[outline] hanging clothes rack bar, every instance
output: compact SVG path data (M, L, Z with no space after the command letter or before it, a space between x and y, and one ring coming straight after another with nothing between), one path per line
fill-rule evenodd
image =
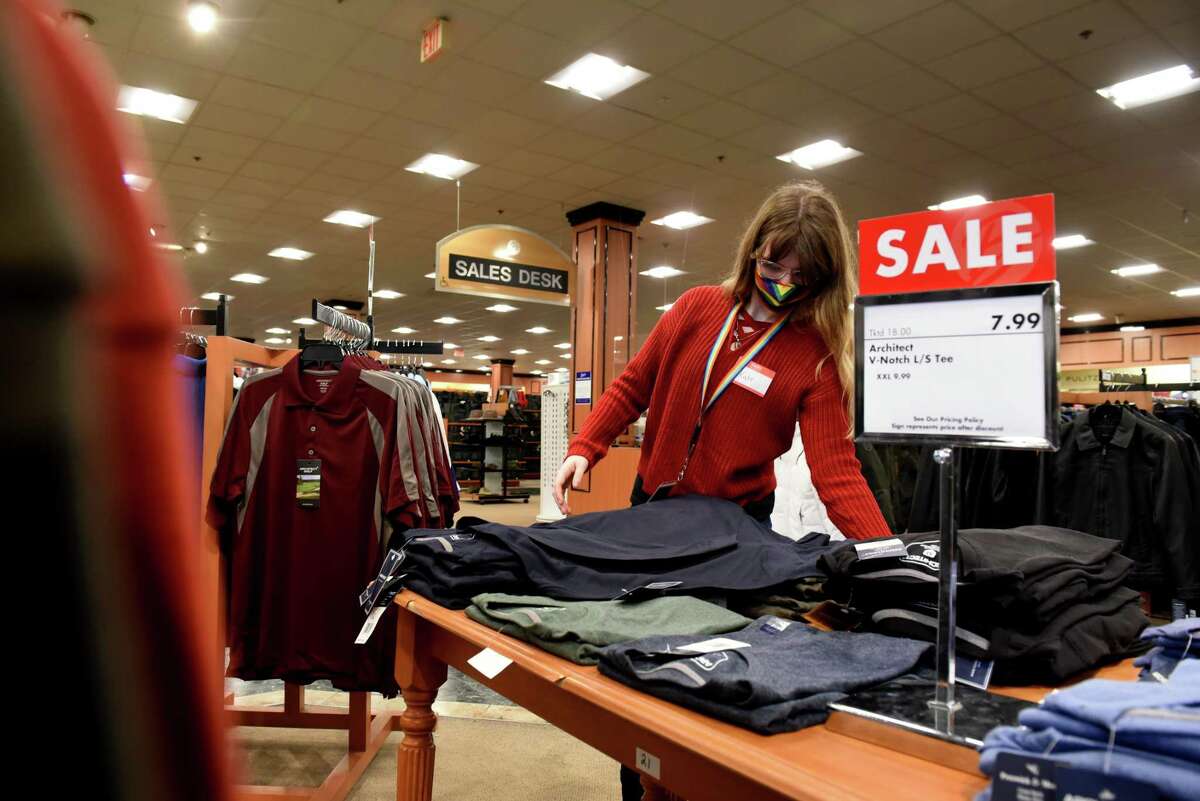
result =
M184 307L180 309L179 320L181 325L190 326L215 326L215 336L226 336L228 324L228 302L226 297L222 296L215 309L205 309L197 307Z
M444 354L444 343L440 341L373 339L373 321L364 322L333 308L314 299L312 303L311 318L334 330L339 331L359 341L362 349L384 354L439 355ZM321 341L307 338L305 328L300 328L299 333L299 346L302 350L306 345Z

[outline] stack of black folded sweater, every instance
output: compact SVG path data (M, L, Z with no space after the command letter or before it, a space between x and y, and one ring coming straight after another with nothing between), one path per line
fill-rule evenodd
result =
M816 560L830 551L829 538L819 533L794 542L752 519L736 503L702 496L684 496L615 511L591 513L528 527L503 525L472 518L461 519L455 529L413 530L403 533L403 558L395 572L408 588L449 608L467 608L474 596L484 593L541 595L562 600L606 600L667 595L707 595L715 592L755 590L820 575Z
M1067 529L1045 526L1025 526L1009 529L964 529L959 532L958 612L956 650L969 656L996 661L993 679L1013 683L1054 682L1127 653L1148 621L1140 609L1139 594L1121 586L1134 563L1118 553L1119 542ZM934 641L936 637L938 572L941 563L938 533L901 534L904 555L873 557L880 549L848 542L821 559L821 567L830 577L826 590L866 615L872 630Z

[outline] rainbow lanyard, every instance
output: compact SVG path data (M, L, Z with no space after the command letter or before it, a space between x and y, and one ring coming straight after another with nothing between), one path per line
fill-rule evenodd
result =
M713 344L708 358L700 390L700 413L689 443L687 454L674 482L659 488L661 490L682 481L691 458L698 441L705 415L717 400L734 381L740 373L768 344L787 322L789 315L781 315L754 345L749 348L735 363L714 389L711 396L705 397L717 357L732 329L742 308L741 304L735 304Z

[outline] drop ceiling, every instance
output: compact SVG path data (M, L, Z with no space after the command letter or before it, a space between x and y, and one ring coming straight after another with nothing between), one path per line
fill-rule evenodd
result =
M1200 312L1200 299L1175 298L1169 291L1200 281L1200 92L1123 112L1094 93L1099 87L1182 62L1200 70L1200 4L1191 0L888 0L456 0L224 0L217 31L202 37L186 27L182 0L76 0L97 21L90 35L122 83L159 89L200 101L187 125L121 115L147 139L146 161L129 169L152 178L163 203L161 237L186 245L203 236L211 245L205 255L184 252L179 261L195 296L213 291L233 293L233 334L263 340L267 327L293 328L313 297L365 298L366 231L321 222L333 210L349 207L379 216L377 286L407 295L375 304L380 333L401 325L466 347L457 367L479 366L473 355L505 356L520 347L519 371L567 364L553 345L568 339L566 311L528 303L508 315L484 311L494 300L435 292L429 279L436 241L459 226L499 222L531 228L570 251L564 211L602 199L643 209L650 220L686 208L716 220L685 233L646 224L641 230L640 267L672 264L685 276L639 279L639 330L644 337L664 305L693 284L716 282L727 269L741 227L769 189L792 178L817 177L834 191L852 220L909 211L971 193L997 198L1055 192L1059 234L1083 233L1097 244L1057 254L1066 315L1097 310L1111 323L1191 316ZM543 79L590 50L650 72L651 78L602 103L546 86ZM826 137L865 155L812 173L774 157ZM427 151L449 154L482 165L464 177L459 199L453 183L403 170ZM449 19L446 52L432 63L418 63L420 29L438 15ZM1111 269L1141 262L1157 262L1165 271L1134 279L1117 278ZM269 258L267 252L285 245L317 254L303 262ZM229 282L242 271L269 277L262 286ZM444 314L465 320L452 327L431 322ZM537 324L553 331L538 337L524 332Z

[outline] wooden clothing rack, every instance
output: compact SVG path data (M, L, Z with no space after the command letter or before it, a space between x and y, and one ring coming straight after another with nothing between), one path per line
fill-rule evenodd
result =
M372 713L370 694L362 691L350 692L349 711L343 712L305 706L303 685L285 683L283 706L234 706L232 696L225 698L228 725L314 729L345 729L348 734L347 753L331 770L321 785L315 788L254 785L241 785L236 790L235 796L242 799L279 799L283 801L343 801L392 732L400 727L398 713ZM213 589L214 602L208 611L216 620L211 629L222 633L214 651L219 655L218 669L224 674L224 591L221 578L224 574L217 533L205 520L210 482L233 403L233 371L236 365L281 368L299 352L294 349L272 349L225 336L208 337L205 396L200 519L205 543L205 580Z

